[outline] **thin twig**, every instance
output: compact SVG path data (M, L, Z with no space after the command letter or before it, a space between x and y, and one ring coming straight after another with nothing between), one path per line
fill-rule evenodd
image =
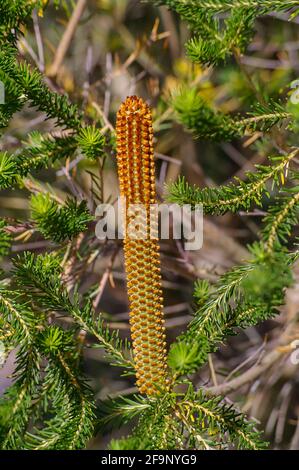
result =
M34 9L33 16L33 23L36 40L38 52L39 64L39 70L44 73L45 67L44 52L43 43L40 30L37 12Z
M54 77L56 76L61 65L67 52L81 17L86 6L87 0L79 0L76 6L74 9L66 29L58 46L56 52L54 59L51 65L47 74L50 77Z

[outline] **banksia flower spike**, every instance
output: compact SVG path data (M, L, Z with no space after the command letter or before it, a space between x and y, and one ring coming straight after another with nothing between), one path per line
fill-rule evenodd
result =
M166 348L162 298L159 245L157 235L153 230L151 216L151 204L156 204L155 177L155 167L153 149L153 135L151 111L146 103L140 98L133 96L127 98L120 108L117 115L117 156L118 172L121 196L125 198L124 228L125 228L124 246L130 314L131 332L136 369L137 385L141 393L153 395L166 384ZM137 240L128 228L131 222L130 213L138 204L142 213L138 218L139 226L139 236Z

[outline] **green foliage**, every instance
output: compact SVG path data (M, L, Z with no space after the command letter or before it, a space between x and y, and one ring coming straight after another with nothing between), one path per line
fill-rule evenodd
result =
M172 102L174 108L177 113L179 121L189 130L198 137L202 137L209 136L209 138L219 140L232 139L235 135L236 131L230 119L224 114L215 112L204 100L197 92L194 88L189 89L185 88L174 95Z
M109 403L110 411L110 417L114 416L115 412L121 413L124 421L132 414L141 413L140 421L131 436L111 443L111 449L115 450L140 449L152 450L163 449L183 449L188 448L197 449L228 448L234 446L238 449L261 449L265 447L265 443L261 440L260 435L254 428L253 424L248 422L245 417L231 406L224 403L221 397L208 397L202 390L196 391L189 383L187 393L165 394L162 398L148 400L140 408L140 400L128 400L124 403L122 398Z
M25 428L29 421L31 402L38 386L40 369L40 362L41 358L38 350L35 344L35 339L37 331L38 319L28 305L17 301L17 295L13 292L8 291L5 287L1 287L0 298L1 312L6 324L13 332L13 343L15 347L19 346L17 357L17 367L14 374L16 392L13 398L11 416L12 423L7 433L3 438L2 448L18 448Z
M94 396L82 373L82 345L78 339L78 332L83 329L93 335L115 364L124 367L128 374L134 367L130 358L129 344L119 338L117 331L110 332L101 318L96 318L90 300L83 302L76 290L71 294L62 282L61 258L56 254L38 257L28 253L15 260L15 277L10 276L0 282L0 336L8 352L17 347L16 367L14 373L14 384L8 388L1 402L1 422L0 443L2 449L73 449L84 448L93 435L96 420ZM103 155L104 138L96 125L89 125L90 120L83 116L77 105L71 103L66 95L62 95L50 89L42 74L24 61L20 62L16 45L21 30L28 21L34 8L42 8L44 2L23 0L2 0L0 7L0 79L5 89L5 103L0 105L0 128L6 128L14 116L25 104L44 114L46 119L52 119L60 129L57 133L45 134L36 131L29 135L22 149L12 154L0 151L0 189L22 188L26 177L37 171L53 166L56 162L72 157L79 148L88 158L97 159ZM32 218L43 235L57 243L73 238L86 229L92 219L85 201L79 203L68 197L63 205L49 194L37 193L31 199ZM7 230L8 222L1 219L0 234L0 256L6 255L10 247L13 232ZM54 315L69 316L73 325L68 331L48 320Z
M225 60L236 51L239 53L244 51L253 35L253 29L254 21L257 15L257 10L254 8L241 8L232 13L225 22L224 28L220 30L220 27L214 29L215 33L210 38L206 38L205 31L206 26L195 28L196 32L200 32L200 37L196 36L189 41L186 46L188 56L195 62L198 62L204 65L216 65ZM203 20L210 22L216 20L210 19L214 16L210 14L205 14Z
M253 204L261 205L263 195L269 196L270 194L267 184L272 181L272 186L279 185L284 182L284 175L291 160L297 156L297 149L287 155L283 156L277 156L269 158L272 165L267 166L261 165L256 166L257 172L247 172L247 181L243 181L235 178L236 183L231 183L226 186L221 186L217 188L207 188L201 189L195 186L192 186L187 183L184 177L179 178L178 181L172 184L169 189L169 201L181 204L190 204L193 208L197 205L202 205L203 209L206 214L224 214L229 211L236 212L242 209L249 210Z
M16 176L17 168L16 164L10 156L5 152L1 152L0 155L0 185L1 189L5 189L10 187L14 184Z
M17 85L13 79L10 79L0 68L0 79L4 87L5 103L0 105L0 129L5 128L8 124L13 115L23 107L25 100L22 94L21 88Z
M0 256L4 256L7 255L10 250L11 244L11 236L9 232L7 231L6 227L7 225L5 221L1 219L0 220Z
M254 33L254 24L257 17L270 13L272 11L281 11L286 10L299 5L297 1L290 2L260 1L219 1L203 1L191 0L187 1L183 0L154 0L155 4L160 5L165 5L174 10L185 20L187 21L195 35L186 45L187 53L191 59L204 65L216 65L230 56L242 53L244 52ZM225 13L229 15L224 20L220 20L217 15Z
M173 343L169 352L168 363L171 369L175 371L179 371L180 374L188 373L188 371L192 371L197 369L198 364L198 346L195 342L192 346L186 342L180 341L174 344Z
M94 159L101 157L103 153L104 138L100 134L98 130L94 133L89 134L89 127L82 129L78 135L74 135L58 136L54 137L50 135L45 136L40 133L35 131L30 134L27 139L22 150L10 155L6 152L0 152L0 188L5 189L14 186L22 186L22 179L35 171L54 166L57 161L72 157L77 150L79 144L86 157Z
M258 15L264 15L273 11L285 11L297 6L299 1L295 0L286 1L282 0L207 0L209 1L201 0L154 0L157 5L164 4L174 9L178 8L178 12L181 13L185 9L190 11L195 14L197 12L208 11L215 14L218 13L223 13L232 10L239 10L242 8L249 9L254 8L258 9Z
M25 103L35 107L46 115L46 119L53 118L57 125L69 130L68 134L56 137L50 135L44 136L34 131L29 138L29 145L26 145L23 151L9 157L5 154L1 154L0 185L3 189L19 182L19 176L24 177L33 171L52 165L59 159L70 157L79 146L88 158L96 159L102 156L105 140L99 129L93 126L85 126L82 115L77 105L70 103L67 96L51 91L46 84L40 72L34 69L24 62L20 64L16 59L16 49L10 44L5 44L0 50L0 79L3 83L5 90L5 104L0 104L0 127L5 128L14 114L22 108Z
M79 133L77 137L77 141L81 149L86 156L92 159L97 159L102 155L103 151L103 147L105 142L105 138L101 133L99 129L98 129L93 126L87 126L89 127L82 128Z
M98 341L100 347L104 348L109 357L113 359L113 363L128 369L132 369L132 361L123 356L123 349L127 356L129 352L129 344L120 339L117 331L111 331L106 327L102 318L96 319L91 302L89 300L81 307L79 294L74 291L72 301L67 290L63 285L60 278L61 270L58 258L52 255L38 255L36 258L33 253L28 252L22 257L18 257L15 261L15 275L17 284L30 289L27 294L34 302L38 302L41 308L51 311L63 312L69 315L85 330L91 333Z
M239 116L232 117L214 109L202 98L195 88L183 88L173 95L172 104L177 114L178 120L196 137L204 140L223 141L228 141L242 136L245 134L251 135L257 131L268 132L275 126L279 124L283 124L284 120L288 119L291 115L281 104L270 101L266 104L258 103L246 117Z
M11 160L15 162L15 174L22 177L26 176L34 171L39 170L45 167L50 167L57 161L72 156L77 147L75 139L73 136L65 136L59 137L45 136L37 132L32 132L28 137L21 152L11 156Z
M28 252L23 258L19 257L15 262L15 283L20 286L20 292L9 291L5 285L0 289L0 307L7 328L13 330L13 345L19 347L17 358L18 365L15 374L14 394L9 390L6 395L5 407L12 407L11 416L13 422L2 442L2 448L55 449L71 449L82 448L92 436L96 418L92 392L81 372L80 350L77 335L78 327L84 329L94 335L117 365L131 367L130 361L123 358L123 348L128 349L128 345L123 343L115 333L110 333L101 320L93 320L90 302L81 308L77 293L71 302L67 290L63 288L60 278L61 269L58 257L49 255L37 257ZM48 313L54 310L71 316L77 325L67 332L57 325L49 325L47 321ZM44 424L42 428L37 424L41 419Z
M4 46L0 53L1 72L6 75L3 75L5 87L8 80L14 80L15 84L15 92L20 91L24 94L31 104L47 115L47 117L55 119L57 124L70 129L79 129L82 117L76 105L71 104L65 95L61 95L50 90L44 82L43 77L37 69L32 69L29 65L24 62L19 64L15 59L15 50L10 46Z
M41 6L41 0L35 0L30 1L26 0L2 0L0 7L0 43L8 39L12 41L15 39L15 36L18 31L21 24L25 22L29 19L34 8Z
M54 418L46 420L46 426L41 430L36 428L34 433L30 432L27 437L26 447L30 449L76 449L84 447L86 442L92 437L95 419L93 397L91 390L79 372L75 373L78 353L74 343L72 332L67 332L56 326L50 326L48 329L40 333L37 338L38 344L48 359L48 365L45 371L46 377L43 385L44 389L49 391L49 398L53 404L46 410L50 416L54 414Z
M32 218L36 223L39 229L45 237L51 239L56 242L60 242L66 239L70 239L85 231L88 223L93 219L87 208L86 200L79 203L75 200L67 199L64 205L59 205L56 201L52 199L50 193L39 193L31 197L31 214Z
M202 303L202 287L199 283L195 285L195 299L199 301L197 310L187 329L171 347L169 355L169 366L179 375L185 375L196 370L206 362L209 353L215 352L226 336L235 334L235 328L246 328L257 324L270 318L279 313L277 308L284 302L284 289L292 284L292 278L290 266L286 263L285 254L279 252L269 255L263 246L256 244L252 249L254 257L246 264L235 268L222 276L209 295L209 299Z
M135 395L131 397L119 397L118 399L114 399L110 398L104 401L100 402L99 407L98 417L99 419L98 423L99 429L103 429L103 427L112 427L110 428L120 427L128 422L136 416L150 408L150 402L144 397L140 395Z
M299 199L299 188L297 185L290 188L285 188L282 194L276 199L276 203L269 208L268 213L264 220L263 238L265 242L266 248L269 252L281 249L283 244L287 243L290 236L292 227L296 224L298 219Z

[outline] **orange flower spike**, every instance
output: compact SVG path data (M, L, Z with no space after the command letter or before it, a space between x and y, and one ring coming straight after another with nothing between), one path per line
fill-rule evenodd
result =
M117 155L118 173L121 196L125 197L126 203L126 210L124 218L125 234L124 247L130 314L131 332L136 370L137 385L141 393L152 395L159 393L155 385L162 389L166 384L166 349L164 319L163 313L159 246L157 238L151 237L150 224L150 205L156 203L155 178L155 168L153 148L153 135L151 111L146 103L140 98L133 96L127 98L118 111L116 128L117 138ZM128 214L133 204L142 204L143 212L139 226L145 236L141 239L134 239L127 231L131 219Z

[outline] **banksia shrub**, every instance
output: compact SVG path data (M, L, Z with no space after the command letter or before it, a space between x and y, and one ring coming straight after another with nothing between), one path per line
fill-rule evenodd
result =
M153 146L153 135L151 111L146 103L140 98L133 96L127 98L118 111L116 127L117 139L117 159L120 190L121 195L124 199L125 213L124 221L125 237L124 243L125 259L130 307L130 319L136 370L137 384L140 392L150 395L157 393L156 383L161 387L165 387L166 373L166 348L161 281L159 248L156 230L153 226L151 206L156 203L155 182L155 168ZM130 229L131 219L136 216L135 227ZM138 235L134 230L138 222ZM142 214L136 214L140 210Z
M181 0L123 1L0 0L0 255L3 260L0 273L0 449L52 450L102 448L108 444L109 450L230 449L298 448L298 293L298 242L299 181L298 34L294 21L299 11L299 0ZM202 206L204 244L200 251L187 252L188 237L158 240L157 192L163 201L196 209L188 221L192 226L198 205ZM124 244L110 229L118 225L113 210L120 191L123 201ZM165 224L172 234L178 226L174 216ZM98 227L110 226L102 239ZM108 214L97 212L109 203Z

